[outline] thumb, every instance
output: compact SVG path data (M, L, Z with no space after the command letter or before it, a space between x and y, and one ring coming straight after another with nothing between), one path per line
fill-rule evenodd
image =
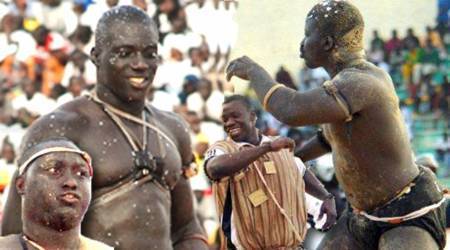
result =
M325 214L325 210L322 204L320 211L318 219L321 220L322 219L324 214Z

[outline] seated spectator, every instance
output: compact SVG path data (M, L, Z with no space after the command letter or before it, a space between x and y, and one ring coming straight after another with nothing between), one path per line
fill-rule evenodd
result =
M187 26L185 12L181 8L174 17L170 20L171 26L171 31L165 37L162 44L164 49L169 52L171 49L175 49L179 50L182 54L183 58L188 58L188 52L190 48L199 47L202 41L201 36L189 30Z
M380 38L377 30L374 30L373 33L373 39L371 40L370 49L368 56L369 60L377 64L383 61L384 59L384 41Z
M60 34L66 36L70 35L76 28L78 23L77 17L75 13L72 9L72 1L54 0L41 0L41 9L36 9L34 15L39 23L43 25L52 31Z
M55 102L50 99L41 93L36 90L36 84L29 79L24 79L21 84L22 93L16 97L12 101L12 107L17 113L17 117L22 124L26 126L30 125L32 121L33 121L40 116L48 113L52 111L55 107Z
M80 76L74 76L70 78L68 89L67 87L68 92L60 96L57 100L56 104L59 106L68 102L72 100L77 97L81 96L82 93L86 86L86 82L84 78Z
M22 198L22 207L21 211L23 224L21 234L11 235L4 237L0 237L0 248L12 250L27 249L78 249L82 250L93 249L114 249L102 243L85 237L81 235L81 223L89 205L91 197L91 184L93 172L89 155L81 150L71 142L61 139L44 141L26 149L20 156L18 176L15 180L15 187Z
M410 50L412 50L420 46L420 43L418 37L414 34L414 30L412 28L408 28L406 37L404 38L402 43L403 43L405 49Z
M1 149L0 150L0 197L3 195L1 195L5 189L9 184L14 173L16 169L16 166L14 162L15 158L15 151L14 146L10 141L8 136L6 136L3 140ZM0 207L0 212L1 210L1 206ZM0 203L1 204L1 200Z
M384 48L386 56L386 59L389 63L391 59L390 58L391 54L398 50L401 50L402 46L403 46L402 41L402 40L398 38L398 34L396 29L392 30L392 36L385 44Z
M224 99L224 94L217 90L213 90L211 81L205 78L201 78L198 84L198 91L188 96L187 101L187 108L188 110L197 112L200 118L205 121L210 121L221 124L221 104Z
M289 72L282 66L280 66L275 76L275 80L276 82L284 84L286 86L295 90L297 90L297 88Z
M439 50L444 49L443 43L440 35L436 30L430 26L426 26L426 34L421 41L421 46L424 47L428 46L429 41L430 42L432 46L439 49Z
M148 100L151 102L152 106L156 107L157 109L166 111L171 112L175 112L180 104L180 100L178 99L176 95L172 95L168 93L163 89L165 88L159 89L152 87L149 91L148 96Z

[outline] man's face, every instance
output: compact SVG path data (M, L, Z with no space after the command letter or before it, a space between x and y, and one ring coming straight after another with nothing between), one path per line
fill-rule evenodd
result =
M107 37L100 48L96 48L98 53L97 57L98 77L98 82L104 85L113 92L116 97L125 101L144 100L154 78L158 66L159 60L157 48L157 35L154 29L147 23L127 23L120 21L112 21L107 32Z
M222 122L223 120L224 128L225 132L229 135L232 140L238 142L248 142L253 131L256 129L255 126L256 117L254 113L249 111L240 101L233 101L223 105Z
M22 89L24 93L25 93L28 98L32 98L34 95L36 91L35 85L34 84L31 80L25 79L22 83Z
M88 207L91 197L91 178L88 166L85 160L78 154L67 152L58 152L42 156L30 165L25 177L23 197L24 218L49 227L55 230L63 231L71 229L79 225Z
M204 79L202 79L199 83L198 90L200 94L204 100L208 100L206 99L211 95L212 89L211 83Z
M4 144L4 146L2 148L0 157L3 158L9 163L13 162L15 158L15 152L13 146L10 144Z
M69 91L75 96L79 96L85 85L85 82L83 78L81 77L76 77L72 79L71 80L69 86Z
M320 33L317 27L316 23L313 19L315 18L311 18L306 21L305 30L305 36L300 45L300 58L303 58L305 60L305 64L310 68L316 68L322 66L320 63L324 55L321 46L321 42L322 44Z

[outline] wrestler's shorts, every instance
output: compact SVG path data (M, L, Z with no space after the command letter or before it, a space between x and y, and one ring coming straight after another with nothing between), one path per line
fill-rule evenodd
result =
M445 210L445 202L441 206L420 217L396 224L372 221L361 215L353 213L351 208L347 209L344 216L347 217L347 226L349 231L353 238L363 245L365 249L377 249L379 240L382 234L387 231L396 227L413 226L421 228L429 232L442 250L445 246L446 241L445 228L446 219ZM444 197L439 186L438 186L436 177L430 170L420 167L420 173L413 182L415 185L411 187L411 191L368 213L378 217L392 217L405 215L426 206L439 202Z

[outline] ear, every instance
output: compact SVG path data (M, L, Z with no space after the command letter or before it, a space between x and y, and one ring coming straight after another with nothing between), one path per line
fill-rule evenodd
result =
M327 36L323 38L322 43L322 47L323 47L325 51L329 51L333 49L335 45L335 43L334 38L330 36Z
M98 63L99 51L95 48L97 47L93 47L90 52L90 59L93 63L95 65L98 67Z
M25 192L25 177L22 175L17 177L15 183L17 191L19 195L23 195Z

